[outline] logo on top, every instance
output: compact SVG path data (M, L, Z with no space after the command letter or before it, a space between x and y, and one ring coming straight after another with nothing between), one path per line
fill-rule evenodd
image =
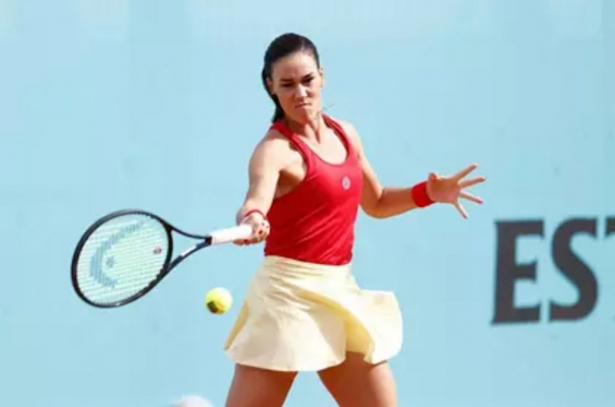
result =
M342 187L346 190L348 190L350 188L351 184L351 182L348 176L344 176L342 180Z

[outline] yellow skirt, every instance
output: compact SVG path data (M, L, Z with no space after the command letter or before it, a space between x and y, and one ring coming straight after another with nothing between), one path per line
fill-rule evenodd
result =
M263 263L252 279L237 319L224 346L227 353L236 363L265 369L281 371L318 371L344 362L346 352L362 353L366 362L374 364L390 359L400 351L402 342L402 319L397 300L392 292L361 290L352 275L350 265L340 266L319 265L275 256L266 256Z

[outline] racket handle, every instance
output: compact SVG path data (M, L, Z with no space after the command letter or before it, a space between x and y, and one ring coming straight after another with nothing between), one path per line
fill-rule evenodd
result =
M252 236L253 231L251 226L247 225L242 225L238 226L219 230L211 232L210 236L212 240L212 245L226 243L231 242L236 240L247 239Z

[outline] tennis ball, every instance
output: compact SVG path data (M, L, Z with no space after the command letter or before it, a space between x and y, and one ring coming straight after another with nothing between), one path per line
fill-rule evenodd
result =
M226 312L231 307L232 303L232 297L229 291L223 288L218 287L213 289L208 292L205 299L205 303L210 312L217 314L222 314Z

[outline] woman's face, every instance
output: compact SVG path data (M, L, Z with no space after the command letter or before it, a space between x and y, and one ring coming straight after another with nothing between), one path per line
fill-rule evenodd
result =
M298 52L279 59L272 66L271 77L268 81L269 89L278 99L287 117L293 121L304 122L309 118L316 117L321 111L321 89L324 83L322 70L318 67L314 57L310 52Z

